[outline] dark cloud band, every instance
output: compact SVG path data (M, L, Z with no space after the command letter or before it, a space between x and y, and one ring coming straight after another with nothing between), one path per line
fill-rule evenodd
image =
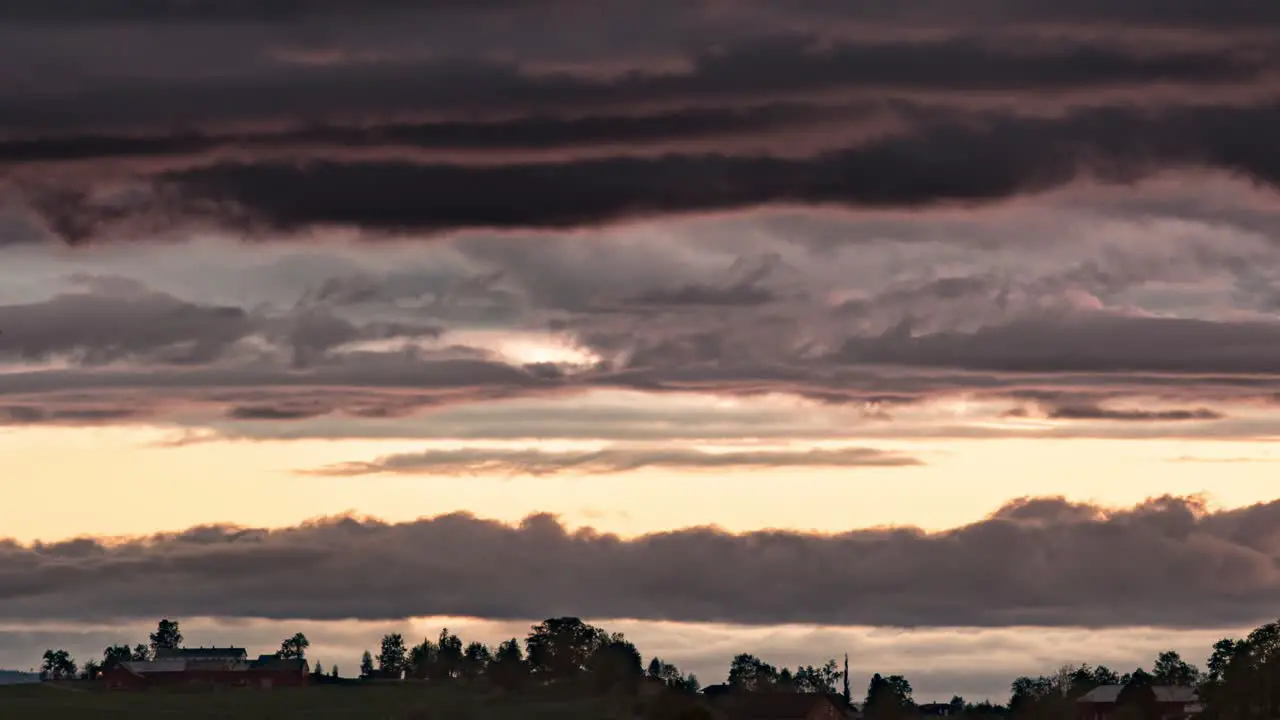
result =
M28 546L0 542L0 619L94 620L161 615L315 619L390 619L434 615L513 619L573 613L589 617L692 621L940 626L1065 625L1107 627L1137 624L1176 627L1239 626L1271 617L1280 595L1275 528L1280 504L1209 513L1195 501L1167 498L1119 511L1049 499L1016 501L982 522L933 535L910 529L867 530L831 535L770 531L734 535L710 529L691 529L624 539L588 530L569 532L550 516L529 517L517 528L458 514L400 525L340 518L275 531L214 527L111 543L88 539Z

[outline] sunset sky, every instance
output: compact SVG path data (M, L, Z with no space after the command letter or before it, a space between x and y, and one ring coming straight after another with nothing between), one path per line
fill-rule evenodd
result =
M141 642L160 616L182 619L189 644L240 644L265 653L298 629L312 638L310 657L354 675L360 654L388 630L433 637L442 626L495 644L549 615L580 615L715 683L738 651L791 667L849 654L856 695L872 672L907 674L920 700L1007 698L1011 679L1085 661L1129 672L1169 648L1202 665L1214 642L1280 615L1280 3L1220 0L903 0L609 0L0 2L0 668L27 669L51 646L88 660L112 642Z

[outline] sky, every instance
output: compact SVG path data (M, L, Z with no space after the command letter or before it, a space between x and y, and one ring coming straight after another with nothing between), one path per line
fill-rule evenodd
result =
M180 618L189 644L239 644L264 652L303 629L316 659L350 673L385 631L432 637L443 627L494 644L551 615L583 616L713 683L738 651L791 667L848 655L856 688L873 672L907 674L919 700L1006 698L1011 679L1085 661L1129 672L1169 648L1202 665L1214 641L1275 619L1280 597L1280 139L1280 5L1249 0L929 0L853 3L831 0L487 0L272 0L268 2L11 0L0 4L0 667L27 669L51 646L87 659L112 642L140 642L159 617Z

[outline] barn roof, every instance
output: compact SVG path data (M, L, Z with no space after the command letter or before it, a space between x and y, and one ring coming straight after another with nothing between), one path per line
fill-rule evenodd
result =
M156 659L169 658L178 658L192 660L234 658L247 658L247 652L245 648L233 647L202 647L194 648L187 647L183 648L156 648Z
M1198 701L1198 695L1195 688L1191 687L1167 685L1153 685L1152 689L1158 702L1167 703L1193 703ZM1116 703L1121 692L1125 686L1118 684L1099 686L1080 698L1078 702L1095 703Z
M301 658L284 658L274 655L262 655L250 664L249 669L253 671L292 672L302 673L309 669L307 661Z

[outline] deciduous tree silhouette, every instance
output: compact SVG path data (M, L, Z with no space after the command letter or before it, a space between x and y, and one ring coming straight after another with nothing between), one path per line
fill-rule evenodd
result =
M866 717L875 720L895 720L909 716L913 710L912 688L905 676L895 675L884 677L877 673L870 679L863 710Z
M42 656L43 661L40 672L40 678L47 680L61 680L74 679L77 672L77 665L69 652L63 649L47 649Z
M836 685L841 676L834 659L830 659L821 667L805 666L798 668L794 675L794 684L796 691L804 693L820 693L825 694L835 692Z
M609 636L602 630L573 617L561 617L548 619L534 626L525 641L527 662L532 673L550 680L563 680L573 678L588 670L590 660L599 648L609 641Z
M727 682L733 689L749 691L762 691L776 687L780 673L775 667L748 653L742 653L735 656L731 662Z
M696 676L692 674L683 675L677 666L666 662L655 656L649 663L646 673L648 677L662 681L671 690L684 694L695 694L699 692L700 685Z
M495 685L509 692L517 691L522 688L529 674L529 667L525 660L520 643L517 639L513 638L500 643L488 668L488 673Z
M303 633L299 632L288 638L282 641L278 654L280 658L291 659L304 659L306 650L309 646L309 641Z
M1151 672L1156 684L1194 687L1198 685L1201 679L1201 672L1197 667L1184 661L1177 651L1167 651L1159 654Z
M181 648L184 640L178 621L163 619L158 622L157 631L149 635L151 656L155 657L158 649L174 649Z
M619 690L634 692L644 672L641 655L637 648L620 633L615 633L597 645L587 661L589 671L596 689L600 691Z
M383 636L380 645L380 651L377 657L378 673L380 677L391 679L401 679L407 666L407 650L401 633L394 633Z
M133 658L130 648L126 645L111 645L104 649L101 666L104 670L112 668L123 662L130 662Z
M492 660L492 652L488 646L479 642L470 642L463 651L462 672L463 678L473 681L479 679L485 675Z

